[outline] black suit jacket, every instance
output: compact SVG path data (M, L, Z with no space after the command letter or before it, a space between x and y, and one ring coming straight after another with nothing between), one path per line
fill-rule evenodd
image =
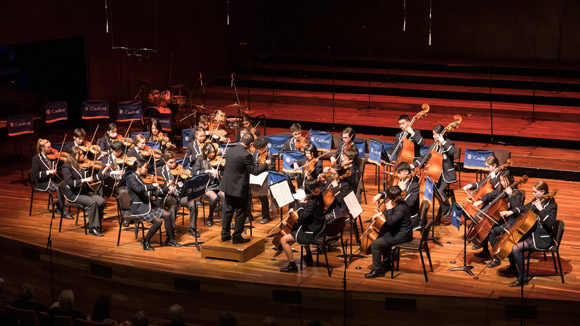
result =
M52 175L48 174L48 171L51 170L52 163L42 154L38 154L32 157L31 178L32 178L31 182L34 182L36 186L36 189L40 190L45 191L49 188L51 183L55 182Z
M420 131L421 130L414 130L415 134L411 137L408 133L406 139L408 139L412 141L414 145L414 157L420 157L420 148L425 145L425 143ZM404 131L401 131L395 135L395 139L393 147L389 152L389 156L391 156L395 153L392 152L398 147L403 138ZM401 147L397 150L400 151Z
M81 182L82 179L91 176L86 170L79 168L77 169L71 166L70 162L65 162L62 167L62 172L63 178L66 184L64 195L67 200L71 202L75 202L80 194L87 192L91 189L88 184ZM96 172L93 176L93 182L101 181L101 174Z
M260 166L255 166L253 158L243 145L239 144L228 150L225 157L226 161L223 177L220 186L219 190L223 191L226 195L238 197L246 197L249 193L249 175L252 174L257 175L267 170L268 166L264 164Z
M456 147L454 143L450 139L445 139L443 143L437 146L436 151L441 154L443 154L443 159L441 176L443 181L447 183L453 183L457 182L456 170L455 169L453 163L456 153ZM427 163L431 153L427 152L419 158L414 161L413 166L414 168L421 167L421 163L424 159ZM426 159L425 156L429 156Z
M513 209L511 211L518 214L522 214L531 209L536 215L536 223L530 231L532 238L534 247L537 249L548 249L553 242L554 233L552 235L552 228L556 220L557 212L557 205L555 201L550 201L543 204L543 209L539 212L533 204L534 199L527 204Z
M140 175L135 172L133 172L126 177L127 185L129 192L131 205L130 210L131 215L136 216L148 214L151 210L153 203L151 196L161 196L168 190L166 186L160 190L151 184L144 183Z
M194 140L189 142L186 149L186 153L184 159L187 159L189 163L189 167L193 167L194 163L195 164L196 160L200 159L202 155L202 149L203 145L200 145L197 140Z
M389 210L385 210L383 214L386 220L386 226L388 229L385 235L389 234L396 240L401 242L406 241L412 237L412 223L410 211L408 205L403 201L399 201L396 206Z

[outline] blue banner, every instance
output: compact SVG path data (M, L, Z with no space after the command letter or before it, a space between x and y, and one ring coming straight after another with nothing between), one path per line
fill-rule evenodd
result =
M384 145L383 147L383 142L373 139L369 139L369 151L368 160L369 162L378 165L382 164L381 163L381 155L383 151Z
M461 221L463 215L463 211L462 207L458 204L457 203L453 203L452 213L451 220L451 224L457 228L458 230L460 229Z
M188 201L190 202L194 200L205 193L207 184L209 180L209 174L201 174L191 178L187 180L184 186L184 192L187 196Z
M147 138L148 132L146 131L142 132L137 132L131 133L130 137L134 140L136 135L140 134Z
M89 100L82 102L81 106L82 110L82 119L109 119L109 102L105 100Z
M13 136L26 134L30 134L34 133L34 119L32 115L28 114L19 115L9 116L7 119L7 128L9 136Z
M274 171L268 171L268 185L273 185L271 184L277 183L283 180L288 180L289 182L289 177L283 173L282 172Z
M157 119L159 120L162 130L167 132L171 132L172 130L172 119L170 114L162 114L152 113L151 116L152 118Z
M294 170L291 164L294 162L304 158L307 156L303 153L305 152L297 151L287 151L283 153L283 171L285 172L294 173L298 173L298 171L294 171Z
M134 120L141 120L142 116L142 106L140 101L132 100L128 101L119 102L117 108L118 106L117 115L117 122L126 122Z
M425 189L424 198L432 203L433 201L433 194L435 185L431 178L427 176L425 185Z
M486 165L485 166L485 161L487 157L493 155L493 152L489 150L483 150L465 148L464 167L470 169L485 169Z
M159 142L146 142L146 146L148 146L152 148L153 149L161 149L161 143Z
M331 133L319 131L313 131L315 130L311 131L310 132L310 142L320 151L326 152L331 150L332 143L333 137Z
M359 159L360 158L365 158L366 156L366 140L364 139L355 138L355 142L354 143L356 146L358 150Z
M277 155L281 151L283 146L288 139L292 137L291 135L275 135L273 136L267 136L268 140L268 149L272 155Z
M183 129L182 130L182 144L183 148L186 148L190 140L190 134L192 129L190 128L185 128ZM193 135L191 140L194 140Z
M66 101L56 101L54 102L50 102L45 105L46 119L46 123L52 123L57 121L66 120L68 119L68 107Z

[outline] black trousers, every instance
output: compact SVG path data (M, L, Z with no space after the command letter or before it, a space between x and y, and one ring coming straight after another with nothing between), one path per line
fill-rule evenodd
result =
M104 198L98 195L93 192L88 192L78 196L77 200L73 202L85 206L89 220L89 228L96 228L100 226L100 222L103 217L103 212L105 208L106 202Z
M241 197L231 196L225 193L225 201L224 210L222 216L222 226L221 237L229 236L231 232L231 222L233 218L235 211L235 224L233 236L234 238L241 237L244 227L245 220L248 215L248 197Z
M383 259L382 258L383 254L388 254L390 257L390 251L392 246L394 245L412 240L412 233L409 237L403 234L397 234L394 236L390 233L386 233L384 236L376 239L371 243L372 263L373 269L377 269L376 270L384 268L382 263Z

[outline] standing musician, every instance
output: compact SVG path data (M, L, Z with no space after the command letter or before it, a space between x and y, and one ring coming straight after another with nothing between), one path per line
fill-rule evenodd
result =
M302 136L302 129L300 123L295 123L291 125L290 129L292 137L287 140L281 149L281 153L288 151L300 151L298 150L304 151L303 147L310 143L310 142L307 138Z
M113 142L117 137L117 125L113 122L112 122L108 124L108 128L104 136L100 138L99 137L98 143L97 143L100 148L101 152L101 155L97 158L101 159L108 154L111 148L111 146Z
M305 182L304 190L307 196L299 201L296 211L298 220L295 226L299 225L298 229L294 230L289 234L284 235L280 240L282 248L289 262L288 266L280 269L281 272L297 272L298 268L294 260L291 246L291 242L295 241L299 244L305 247L307 254L304 259L307 265L312 265L312 255L309 245L315 241L317 236L325 226L325 220L323 214L324 202L321 193L319 184L315 179L310 179Z
M63 152L67 152L68 153L72 147L77 147L82 146L85 140L86 136L86 131L82 128L76 128L73 133L73 141L74 142L65 144L63 148Z
M35 189L41 191L57 192L58 187L57 174L57 167L58 162L49 160L47 155L53 152L50 140L39 138L37 142L37 155L32 156L32 166L30 172L32 181L35 185ZM55 201L59 211L63 213L64 218L69 219L74 219L64 207L63 202Z
M172 174L172 170L178 168L175 153L171 150L167 150L163 155L165 163L163 166L157 167L157 175L162 177L169 188L174 188L173 193L167 193L163 196L158 196L158 207L167 208L171 215L173 225L175 225L175 219L177 215L177 211L179 206L187 207L190 214L190 227L188 234L196 238L200 236L196 229L197 222L197 209L195 200L188 201L187 194L182 192L183 190L183 184L186 180L183 178ZM182 181L179 182L178 177Z
M221 241L227 241L231 239L234 244L243 243L251 240L243 238L242 235L245 220L248 215L248 196L250 195L249 178L249 173L257 175L267 170L268 166L271 162L267 160L261 166L255 166L252 156L248 151L254 140L253 136L248 133L243 135L240 143L228 150L226 157L227 161L225 166L224 173L219 189L225 193L225 202L222 220L222 224ZM232 239L230 232L234 209L236 214L235 221L235 228Z
M188 161L190 167L193 167L195 163L202 155L202 151L203 145L206 141L206 131L200 128L196 128L194 135L194 140L189 142L186 149L185 157L184 159Z
M524 200L522 192L516 188L513 189L509 187L514 183L514 178L507 168L500 174L500 181L501 185L499 189L504 189L507 195L508 208L514 209L523 205L523 200ZM483 247L486 248L488 240L493 249L498 240L497 237L505 233L507 229L514 225L515 222L519 216L519 213L514 212L514 214L510 215L507 220L507 225L503 219L502 219L499 225L494 225L485 241L484 239ZM501 261L498 257L494 257L487 265L488 268L494 268L500 265ZM485 206L494 199L485 195L482 199Z
M67 160L62 167L62 172L63 178L66 184L64 196L69 202L84 205L86 209L89 219L89 234L99 237L104 236L99 230L100 222L103 217L103 213L106 203L105 199L94 192L89 185L92 182L100 181L99 174L93 177L92 175L87 176L87 171L79 167L79 162L82 150L78 147L71 147Z
M451 213L451 206L449 203L449 199L445 196L444 191L448 188L449 184L457 182L457 177L453 162L457 151L454 143L449 139L445 139L442 135L445 128L441 125L436 125L433 129L433 138L437 144L435 150L443 156L441 176L437 184L437 190L438 196L436 196L439 202L441 211L445 217L449 216ZM420 162L423 160L425 155L432 155L428 152L415 161L410 167L413 169L422 167Z
M172 193L174 189L170 189L165 185L162 189L157 182L149 183L145 183L143 177L147 175L147 161L143 160L138 160L135 164L135 171L127 176L127 186L129 191L131 206L130 211L131 215L153 224L150 228L146 236L142 241L143 250L151 251L155 250L150 244L151 237L160 229L163 219L167 235L166 244L175 247L182 247L174 239L173 223L171 213L158 207L151 198L151 196L162 196L167 192Z
M341 153L346 149L352 148L356 150L357 156L358 159L358 147L354 144L355 138L355 132L353 128L348 127L343 130L342 135L342 139L343 143L341 147L336 151L334 155L330 157L330 160L333 165L336 164L342 165L341 157Z
M475 206L483 208L499 195L502 189L500 186L500 171L498 170L499 162L497 158L493 155L486 157L485 161L486 169L489 173L488 177L476 182L467 185L462 188L466 191L473 189L476 190L484 186L488 180L494 191L484 195L481 199L472 204ZM478 250L482 248L484 249L480 252L475 254L476 257L485 258L490 258L490 253L487 245L488 243L487 238L483 243L472 247L472 250Z
M411 126L411 118L406 114L399 116L398 121L400 127L402 131L395 135L394 144L391 150L388 152L388 156L382 158L386 161L391 161L392 156L397 153L392 153L396 148L400 148L405 132L407 132L406 138L412 141L414 145L414 157L420 157L420 148L425 145L425 143L420 131L421 130L414 130Z
M255 139L254 146L255 150L253 154L252 154L255 166L258 167L262 163L261 160L265 162L266 160L271 162L270 163L267 170L274 170L274 162L272 158L272 154L267 150L268 140L266 137L262 136ZM269 205L269 200L267 195L259 195L258 198L261 204L262 215L262 219L260 220L260 224L266 224L271 221ZM250 206L252 203L251 196L249 202Z
M124 146L120 141L114 141L110 147L111 154L102 159L102 164L104 167L99 171L100 177L103 181L103 193L107 196L113 196L117 197L122 193L127 191L125 187L126 183L123 177L129 165L128 163L118 163L117 160L121 160L124 156L123 152ZM124 160L127 160L126 155Z
M302 188L305 180L310 178L317 179L319 175L323 172L323 163L321 159L316 160L319 154L317 149L314 144L308 144L304 149L305 157L293 163L294 170L298 170L302 167L304 173L297 176L297 181L298 185Z
M365 274L365 278L373 278L383 276L390 267L389 258L385 264L382 258L383 254L390 255L391 247L397 244L412 240L413 234L411 216L410 210L404 200L400 200L402 196L402 190L397 186L392 186L387 191L386 211L379 212L372 218L375 219L382 214L387 222L382 226L389 228L383 236L378 238L371 243L372 257L372 272Z
M209 212L206 224L210 228L213 224L213 215L219 201L221 199L223 205L225 198L223 191L219 191L219 186L220 182L219 177L219 170L224 161L222 159L220 163L220 158L217 158L217 152L213 143L204 143L202 151L202 156L195 161L192 170L192 175L208 174L209 178L204 195L209 198ZM222 209L222 215L224 210Z
M510 265L508 268L498 270L499 276L508 276L517 275L519 279L509 284L510 288L528 284L530 278L525 273L523 252L535 249L546 249L553 245L555 234L552 234L552 228L556 220L557 214L557 206L554 197L542 203L543 198L549 191L548 184L544 181L536 181L533 186L533 199L528 204L505 211L500 212L500 216L507 217L516 214L521 214L531 209L536 215L536 222L529 232L516 244L512 248L511 254L509 255Z
M411 176L412 170L409 164L405 162L399 162L395 167L395 172L399 180L397 186L406 193L404 200L410 210L413 230L420 228L421 222L419 214L419 195L420 187L416 176L412 175ZM373 203L374 203L383 198L387 198L387 192L384 191L374 196Z

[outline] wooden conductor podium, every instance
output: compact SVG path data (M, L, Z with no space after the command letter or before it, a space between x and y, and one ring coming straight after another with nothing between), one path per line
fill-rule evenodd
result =
M242 262L250 261L249 260L265 251L265 238L251 238L251 241L241 244L232 244L231 240L222 242L220 236L218 236L213 239L201 245L201 258L212 258Z

